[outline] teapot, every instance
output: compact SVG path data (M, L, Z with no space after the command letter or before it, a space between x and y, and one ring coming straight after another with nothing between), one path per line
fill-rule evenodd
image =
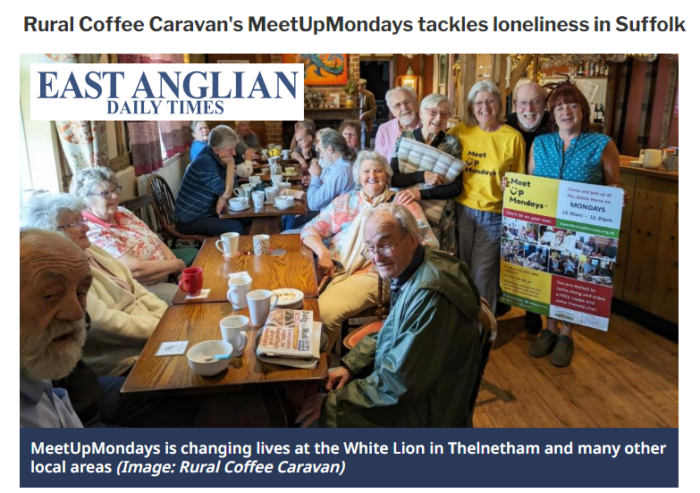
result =
M243 178L247 178L251 176L254 172L253 165L253 161L246 160L245 162L240 164L236 165L235 169L235 173L238 177Z

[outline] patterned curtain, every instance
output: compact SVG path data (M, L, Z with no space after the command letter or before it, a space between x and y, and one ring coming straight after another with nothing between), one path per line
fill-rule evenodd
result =
M127 122L135 170L137 176L155 171L163 166L163 159L160 143L161 137L166 151L166 159L184 151L190 147L192 138L188 127L190 122L178 121L162 121L160 122ZM119 54L118 59L119 63L184 63L184 58L182 54L167 55L161 54Z
M64 155L73 174L86 167L109 166L106 125L105 121L56 121L55 123ZM98 63L101 55L97 54L44 54L44 63Z

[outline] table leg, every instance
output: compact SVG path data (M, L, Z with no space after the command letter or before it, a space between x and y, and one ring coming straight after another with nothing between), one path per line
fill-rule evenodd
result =
M279 222L281 218L277 217L260 217L258 218L253 218L250 235L265 234L271 235L274 234L279 234L281 230Z

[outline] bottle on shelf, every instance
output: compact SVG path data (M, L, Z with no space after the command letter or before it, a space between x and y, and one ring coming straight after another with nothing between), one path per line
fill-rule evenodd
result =
M584 67L583 76L587 77L588 76L590 75L590 65L588 61L586 61Z
M601 104L599 114L600 112L600 123L605 123L605 110L603 104Z
M583 77L584 70L583 66L583 62L581 62L581 63L578 67L577 76L581 77L582 75Z

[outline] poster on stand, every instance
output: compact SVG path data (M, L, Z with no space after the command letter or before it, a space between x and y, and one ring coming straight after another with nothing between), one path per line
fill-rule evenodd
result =
M508 173L509 186L505 189L501 242L501 279L502 302L557 319L605 331L608 327L613 292L624 191L616 188Z

